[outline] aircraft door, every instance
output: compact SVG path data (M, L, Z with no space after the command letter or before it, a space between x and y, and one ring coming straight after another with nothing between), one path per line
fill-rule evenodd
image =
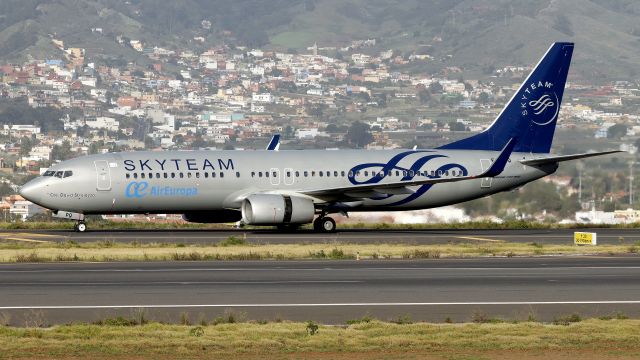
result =
M97 191L107 191L111 190L111 183L110 170L108 161L104 160L93 161L96 169L97 179Z
M284 174L284 184L287 185L293 185L295 180L294 176L294 172L293 169L289 168L286 168L283 170Z
M272 185L279 185L280 183L280 170L277 168L272 168L271 167L269 176L271 184Z
M481 167L481 171L483 172L489 169L492 163L493 162L489 159L481 159L480 161ZM491 188L492 180L494 178L488 177L484 178L482 178L481 183L481 188Z

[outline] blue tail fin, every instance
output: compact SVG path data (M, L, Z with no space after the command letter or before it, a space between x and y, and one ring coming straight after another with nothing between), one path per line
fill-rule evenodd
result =
M549 153L551 146L572 55L574 44L557 42L552 45L489 128L478 134L440 147L442 149L489 150L500 151L512 137L518 139L513 152Z

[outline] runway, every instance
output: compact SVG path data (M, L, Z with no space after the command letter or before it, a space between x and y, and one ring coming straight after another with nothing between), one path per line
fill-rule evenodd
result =
M90 321L120 315L128 317L139 316L142 311L148 319L174 322L186 317L195 323L201 319L209 321L225 313L249 320L314 320L326 323L344 324L348 320L369 316L390 321L406 316L413 321L468 321L482 317L486 318L525 319L530 316L540 320L549 321L559 316L577 313L584 317L610 315L619 312L631 317L640 317L640 260L635 256L616 257L547 257L525 258L438 259L419 261L386 260L370 261L302 261L224 262L4 264L0 265L0 320L16 325L65 323L75 321Z
M61 242L67 240L82 242L110 241L115 242L206 244L214 244L231 236L241 237L254 244L268 243L273 244L300 243L389 243L424 244L498 242L509 242L551 244L573 244L573 231L597 232L599 244L633 244L640 241L640 229L559 229L487 230L483 229L461 230L438 229L414 230L341 230L336 233L319 234L309 230L287 233L278 232L267 228L263 230L170 230L158 231L150 230L91 230L85 233L77 233L72 231L56 230L51 231L7 230L0 231L0 241L35 242Z

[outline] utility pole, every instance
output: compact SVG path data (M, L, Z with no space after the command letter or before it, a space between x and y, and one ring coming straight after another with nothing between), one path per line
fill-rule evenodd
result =
M629 204L631 209L633 206L633 182L634 178L633 173L633 167L634 163L632 160L629 164Z

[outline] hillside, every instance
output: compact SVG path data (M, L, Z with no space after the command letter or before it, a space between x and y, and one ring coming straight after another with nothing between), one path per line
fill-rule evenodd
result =
M542 53L553 40L575 41L577 45L574 70L582 76L596 79L638 77L640 73L640 3L632 0L607 1L603 0L543 0L534 2L523 0L435 0L427 2L419 0L271 0L267 2L258 0L185 0L178 2L161 2L153 0L3 0L0 4L0 56L3 61L32 57L39 58L55 56L58 51L49 40L54 37L64 40L66 46L86 47L88 55L133 61L145 61L138 52L117 44L114 39L118 35L141 40L148 44L176 47L185 44L195 47L204 47L220 43L288 49L303 49L317 42L321 46L344 46L357 39L377 38L377 49L396 49L400 51L424 51L434 56L443 66L456 65L471 69L481 69L506 65L528 65ZM203 45L193 42L195 35L207 39ZM92 32L91 28L102 28L102 34Z

